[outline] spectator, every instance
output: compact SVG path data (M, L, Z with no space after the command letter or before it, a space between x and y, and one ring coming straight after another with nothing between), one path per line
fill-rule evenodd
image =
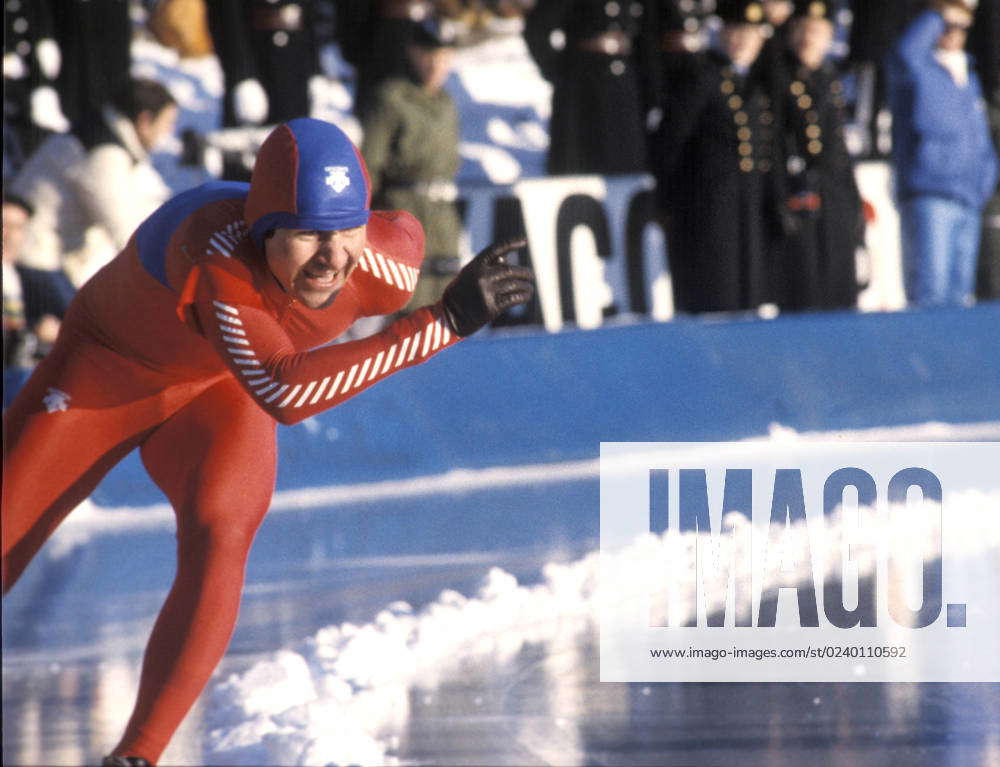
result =
M65 279L60 282L53 281L44 272L19 265L16 260L23 245L27 225L33 213L31 205L27 201L5 192L3 200L3 338L4 408L8 404L35 364L48 352L55 340L63 317L73 294L72 286Z
M335 8L337 36L343 56L354 67L356 75L353 108L356 116L363 121L379 86L389 78L409 77L410 64L406 49L416 25L434 17L436 10L431 0L338 0Z
M320 41L316 34L321 3L315 0L211 0L207 4L209 31L224 74L225 88L223 124L229 127L264 123L270 124L310 114L311 102L310 89L321 72L319 56Z
M27 266L58 272L64 270L77 288L124 247L134 228L169 195L169 190L149 161L149 153L160 140L172 132L178 111L175 101L165 87L151 80L132 80L103 111L101 123L80 125L77 134L51 135L27 161L11 185L11 191L29 201L36 211L29 225L24 258Z
M127 85L130 76L131 62L132 22L130 14L130 0L19 0L23 5L48 4L53 21L55 34L62 56L62 64L57 82L60 100L65 114L71 126L93 123L100 123L104 106Z
M766 24L770 27L771 33L763 48L760 58L761 66L772 68L779 65L787 50L789 43L788 38L790 23L795 7L793 0L763 0L762 5Z
M960 305L972 301L978 253L982 210L997 184L997 157L991 142L981 84L963 49L973 12L960 0L936 0L909 25L895 45L889 58L890 101L894 117L893 137L897 192L900 201L905 285L908 300L915 306Z
M848 48L845 66L855 82L848 147L854 157L889 160L891 155L891 114L888 102L885 68L882 64L887 52L907 24L920 11L923 0L851 0L852 22L847 40Z
M4 18L4 179L19 166L19 161L32 152L50 131L63 132L70 126L61 109L55 83L61 67L60 49L54 38L54 29L48 1L37 0L33 2L5 2Z
M438 300L444 288L459 271L459 239L462 227L455 205L457 194L454 178L459 168L459 118L455 104L443 86L450 72L454 52L453 39L447 36L448 27L430 19L413 26L407 51L411 64L409 78L390 78L377 89L365 120L362 150L372 181L373 205L390 209L404 209L414 214L425 229L425 268L409 305L415 308Z
M544 78L553 84L548 171L552 174L596 173L603 174L647 172L646 133L647 116L657 101L657 48L647 0L547 0L538 3L526 17L524 35L530 52Z
M978 6L970 34L968 48L974 57L987 103L994 148L1000 154L1000 47L997 43L1000 38L1000 0L982 0ZM984 211L976 296L981 300L1000 299L1000 184L998 184Z
M787 49L769 77L773 103L780 120L779 159L777 182L785 235L780 245L781 283L778 306L788 310L855 308L858 292L856 252L864 242L864 216L853 165L844 141L844 87L827 59L834 38L834 18L840 9L832 3L818 0L798 0L789 28Z
M756 0L724 0L716 9L723 22L716 47L704 53L689 56L687 76L678 76L665 91L663 119L652 141L653 164L662 208L666 211L670 262L676 308L683 312L750 310L771 299L767 213L772 207L767 204L772 150L766 135L774 118L752 69L765 41L762 5Z

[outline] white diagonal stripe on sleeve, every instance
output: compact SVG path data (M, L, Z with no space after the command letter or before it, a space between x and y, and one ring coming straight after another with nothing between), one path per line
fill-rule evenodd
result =
M233 362L237 365L260 365L259 360L253 359L234 359Z
M238 327L229 325L225 323L220 323L219 326L224 333L228 333L233 335L244 336L246 335L245 331Z
M344 386L341 391L341 393L345 393L349 390L354 379L356 373L358 369L358 364L354 364L350 370L346 381Z
M402 347L398 358L396 364L396 368L403 364L411 340L410 336L404 339Z
M424 344L420 354L422 358L427 355L432 339L432 327L433 323L428 323L424 330L425 336Z
M216 300L213 300L213 305L222 310L230 314L237 315L239 314L238 310L232 306Z
M251 349L242 349L226 347L231 355L246 356L252 356L256 353Z
M379 371L379 367L385 355L385 350L379 352L372 367L371 373L368 378L368 380L372 380L378 375Z
M372 361L372 357L368 357L365 361L355 383L355 388L359 387L363 382L368 371Z
M312 405L317 403L324 392L330 380L330 376L326 376L322 381L313 398L309 404Z
M295 405L295 408L301 408L305 402L316 386L317 382L315 379L314 381L310 382L301 397Z
M218 311L214 313L218 319L224 322L242 325L242 323L239 319L227 315Z
M281 396L289 388L289 384L284 384L275 392L269 397L265 401L265 403L269 403Z
M248 379L247 384L251 386L256 386L267 382L271 380L270 376L265 376L252 379Z
M333 398L337 394L337 390L340 383L344 375L344 371L339 371L325 399L328 400Z
M273 382L268 385L255 390L254 390L257 395L261 395L275 388L279 384Z
M358 263L365 272L370 272L370 268L367 263L370 253L369 249L365 248L363 254Z
M442 328L442 343L446 345L449 343L451 334L448 325L447 321L442 317L440 320Z
M240 370L241 374L246 376L257 375L266 375L266 370L262 368L254 369Z
M434 337L432 347L433 350L437 350L440 346L441 342L441 325L439 320L434 323Z
M420 341L422 331L418 331L413 338L413 344L409 355L407 359L408 362L413 360L417 352Z
M302 384L296 384L288 395L278 406L280 408L286 407L302 388Z
M233 344L249 346L250 342L244 338L241 338L223 334L223 340L229 343L233 343Z
M397 346L395 343L390 349L383 367L380 373L385 373L390 367L393 361L393 360Z

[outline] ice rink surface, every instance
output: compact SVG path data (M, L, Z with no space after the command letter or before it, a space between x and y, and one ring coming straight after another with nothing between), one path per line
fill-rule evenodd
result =
M595 575L598 481L594 463L571 462L548 467L549 481L471 472L437 492L409 484L365 500L360 485L320 508L272 510L251 559L244 609L228 656L163 759L165 765L235 764L668 765L818 765L901 764L932 767L1000 765L1000 684L600 684L597 629L589 613ZM172 554L170 526L156 519L164 510L150 507L126 512L133 517L110 528L106 510L80 509L78 520L56 536L47 566L31 569L3 606L3 764L8 765L77 765L93 763L114 743L132 705L142 647L167 583L143 580L143 570L161 572ZM998 439L1000 424L920 425L867 433L869 439Z

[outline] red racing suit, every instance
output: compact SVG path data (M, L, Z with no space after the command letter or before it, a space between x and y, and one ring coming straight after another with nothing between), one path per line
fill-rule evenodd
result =
M275 473L275 421L289 425L336 405L398 370L420 363L459 339L448 327L440 303L419 309L366 339L328 345L361 317L391 314L405 305L413 292L423 255L423 231L408 212L371 212L363 255L334 300L325 308L309 309L284 292L249 236L244 221L245 184L212 183L174 197L141 225L121 254L84 285L69 309L54 350L43 360L4 417L3 586L5 593L62 519L89 494L110 468L137 446L145 466L176 509L178 532L178 572L147 648L136 709L115 754L141 756L154 763L220 660L234 628L249 548L273 492Z

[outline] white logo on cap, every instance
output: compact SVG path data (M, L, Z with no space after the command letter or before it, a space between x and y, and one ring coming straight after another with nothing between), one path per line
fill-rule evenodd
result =
M327 175L325 183L337 193L342 192L346 187L350 185L351 181L348 175L348 166L329 166L325 167Z

